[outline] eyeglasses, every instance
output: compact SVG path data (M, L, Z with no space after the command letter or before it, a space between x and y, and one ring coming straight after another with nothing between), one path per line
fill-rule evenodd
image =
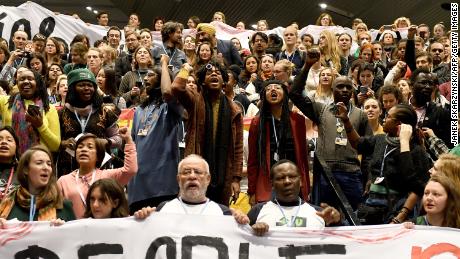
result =
M445 51L442 49L431 49L432 52L437 52L442 53Z
M276 90L282 90L282 86L278 84L271 84L266 86L265 85L265 90L268 91L273 89Z
M263 43L261 42L265 43L267 42L263 39L256 39L255 38L254 43Z
M187 168L179 172L180 175L187 176L191 175L193 171L197 176L202 176L206 174L208 172L204 171L200 170L201 169L191 168Z

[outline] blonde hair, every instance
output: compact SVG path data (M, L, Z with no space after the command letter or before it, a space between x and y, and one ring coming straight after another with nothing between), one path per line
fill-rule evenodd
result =
M327 46L323 47L320 47L321 53L320 62L321 60L321 65L326 67L330 67L330 66L327 61L331 61L332 63L332 68L333 68L337 71L341 71L340 56L340 51L338 45L337 40L334 33L328 30L324 30L319 34L326 36Z
M440 155L437 161L438 165L436 169L436 171L445 175L453 182L455 186L460 186L460 157L452 154L444 154Z
M275 63L275 67L277 65L281 65L283 69L287 73L289 77L292 75L293 68L295 67L295 64L294 64L286 59L282 59Z
M316 90L316 96L321 96L323 94L321 84L321 73L326 70L330 70L331 72L331 84L330 88L332 89L332 83L335 79L336 78L338 73L333 68L329 67L324 67L320 70L319 75L319 81ZM332 90L331 93L332 95Z
M221 16L222 18L222 22L225 23L226 23L226 21L225 16L223 12L218 11L214 13L213 17L213 19L215 14L216 16L216 14Z
M286 27L283 33L283 37L284 39L284 34L288 28L291 29L291 28L294 29L295 33L296 39L299 40L298 33L298 31L295 26L291 25L287 27ZM283 42L282 51L286 50L286 44L283 39Z
M405 21L407 21L405 22L409 25L406 27L410 27L411 25L410 19L406 17L400 17L396 19L393 24L398 28L399 28L398 25L400 22Z
M117 57L117 51L113 48L112 47L107 45L107 46L102 47L100 48L103 54L104 54L105 52L106 56L103 61L104 65L111 65L107 63L109 62L107 61L115 61L115 60Z

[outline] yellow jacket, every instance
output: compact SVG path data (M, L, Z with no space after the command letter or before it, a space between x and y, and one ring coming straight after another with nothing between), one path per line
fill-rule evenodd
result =
M54 106L50 104L49 109L44 115L44 117L42 113L43 121L43 125L37 129L40 135L40 142L45 145L53 152L58 151L60 144L61 139L60 132L60 126L59 119L57 111ZM12 126L12 113L11 108L8 107L8 102L9 96L0 96L0 111L2 123L2 126ZM24 100L25 102L26 110L28 107L28 105L34 103L30 100Z

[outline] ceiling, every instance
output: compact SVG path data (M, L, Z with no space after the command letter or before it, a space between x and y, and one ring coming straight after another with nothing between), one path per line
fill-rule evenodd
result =
M153 17L162 16L169 20L175 20L186 24L188 17L195 15L200 17L202 21L210 21L215 11L222 11L226 16L227 23L234 26L238 21L242 20L248 25L256 23L260 19L266 19L271 27L286 26L295 21L302 27L310 24L314 24L317 18L323 11L318 5L323 2L349 15L349 18L331 11L325 11L332 15L335 24L351 28L351 21L358 16L371 28L377 28L384 24L391 24L395 18L402 16L409 17L414 24L425 23L431 26L438 22L442 21L450 28L450 11L441 8L441 4L447 0L337 0L234 0L93 0L80 0L76 1L62 0L36 0L35 2L53 11L67 14L76 13L85 21L91 23L96 23L95 14L85 9L87 5L95 9L109 11L110 25L124 26L127 22L129 13L136 12L141 16L142 26L151 28ZM27 1L9 0L2 0L2 5L11 6L17 6Z

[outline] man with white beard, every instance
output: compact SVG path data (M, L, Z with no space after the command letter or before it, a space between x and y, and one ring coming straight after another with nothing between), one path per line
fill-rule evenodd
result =
M191 214L198 215L233 215L238 223L243 224L249 223L249 218L243 213L239 211L231 210L226 206L217 203L206 197L207 188L211 180L211 176L208 163L200 156L195 154L191 154L186 157L179 163L178 168L177 180L179 185L179 196L173 200L161 203L158 207L154 208L148 207L141 209L134 213L134 216L139 219L145 218L154 211L161 213Z

